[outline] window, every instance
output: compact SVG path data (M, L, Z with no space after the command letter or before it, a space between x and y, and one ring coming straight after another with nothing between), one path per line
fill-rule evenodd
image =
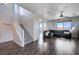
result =
M71 22L64 22L64 29L66 30L70 30L71 28Z
M63 23L64 22L59 22L61 23L57 23L57 29L60 30L64 30Z
M27 15L26 12L26 10L24 8L20 7L19 6L19 11L20 15L25 16L23 15Z
M70 30L71 28L71 22L58 22L57 25L57 30Z
M17 14L19 13L19 6L16 4L13 5L14 9L14 13Z

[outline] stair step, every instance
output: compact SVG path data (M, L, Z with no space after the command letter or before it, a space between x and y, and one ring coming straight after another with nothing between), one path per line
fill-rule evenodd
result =
M24 38L24 40L32 39L28 37L26 37L28 38Z
M28 36L29 36L31 35L25 34L23 35Z
M33 41L34 40L28 40L24 41L25 44L27 44Z
M24 36L29 36L31 36L27 34L27 35L24 34Z
M20 24L21 28L24 29L24 44L27 44L33 41L31 37L25 28L24 25Z
M29 36L24 36L24 38L29 38L27 37L32 38Z
M26 41L33 40L31 39L25 39L27 40L23 40Z

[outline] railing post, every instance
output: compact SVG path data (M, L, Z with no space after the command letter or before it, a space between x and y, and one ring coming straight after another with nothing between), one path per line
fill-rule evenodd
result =
M24 29L22 32L22 47L24 47Z

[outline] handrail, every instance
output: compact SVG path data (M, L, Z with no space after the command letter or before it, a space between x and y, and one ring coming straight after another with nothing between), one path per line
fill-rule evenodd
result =
M13 24L16 31L18 35L21 42L21 46L24 47L24 31L19 24L19 23L14 21Z

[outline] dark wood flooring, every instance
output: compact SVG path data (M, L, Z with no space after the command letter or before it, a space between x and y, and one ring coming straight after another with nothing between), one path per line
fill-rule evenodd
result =
M24 46L26 47L23 48L19 46L15 43L11 41L10 42L2 43L0 45L0 55L79 55L79 39L72 39L58 38L50 38L52 39L45 38L44 40L40 39L42 40L38 40L30 43Z

